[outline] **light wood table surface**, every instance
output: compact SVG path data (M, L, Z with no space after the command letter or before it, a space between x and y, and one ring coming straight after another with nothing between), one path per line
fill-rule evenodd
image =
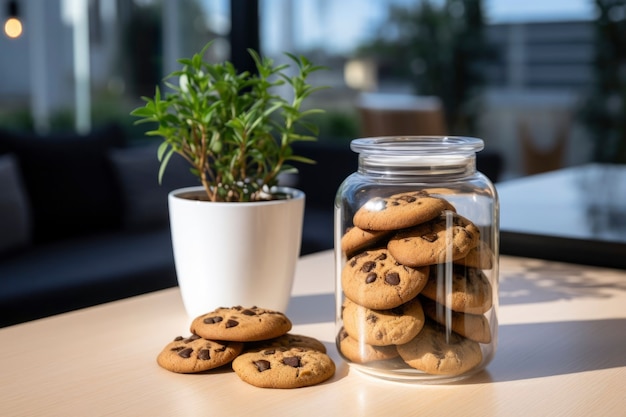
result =
M332 251L303 256L298 265L292 300L287 313L295 325L292 332L316 337L324 342L337 365L336 376L322 385L292 390L276 390L256 388L243 382L228 368L201 375L181 375L162 370L154 360L164 345L178 335L188 335L189 320L184 311L178 290L174 288L6 328L0 330L0 416L336 416L478 416L626 416L626 271L502 256L501 265L499 346L494 360L484 371L464 381L446 385L416 385L378 380L351 369L338 355L334 345L334 280Z

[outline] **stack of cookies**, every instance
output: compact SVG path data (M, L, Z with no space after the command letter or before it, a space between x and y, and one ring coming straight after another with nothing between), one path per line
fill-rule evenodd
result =
M223 307L193 319L190 329L192 335L186 338L179 336L165 346L157 358L157 363L166 370L179 373L197 373L230 364L237 375L244 381L252 385L265 388L298 388L320 383L332 377L335 371L335 364L327 354L324 344L312 337L290 334L292 323L283 313L257 307L246 308L238 306L227 308Z
M489 345L492 339L490 324L485 314L493 307L493 287L482 270L491 269L494 261L494 252L481 238L478 227L457 212L454 206L448 201L424 191L398 193L387 198L375 197L356 210L352 219L353 225L347 229L341 240L341 249L347 260L341 272L341 284L343 295L342 325L337 338L339 351L348 361L384 369L413 368L427 374L438 375L460 375L480 365L483 360L481 345Z

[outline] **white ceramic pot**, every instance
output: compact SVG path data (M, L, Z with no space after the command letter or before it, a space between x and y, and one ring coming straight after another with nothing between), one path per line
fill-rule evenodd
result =
M191 187L172 191L168 197L173 248L177 277L184 305L190 319L222 306L257 306L285 312L290 298L296 263L300 251L305 199L304 192L289 188L278 188L282 192L289 192L293 198L259 202L209 202L179 197L189 193L204 193L203 187Z

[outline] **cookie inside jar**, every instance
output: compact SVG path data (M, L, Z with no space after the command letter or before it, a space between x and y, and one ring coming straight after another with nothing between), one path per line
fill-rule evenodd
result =
M337 348L342 357L357 369L383 378L413 381L448 381L464 378L484 368L494 355L497 330L497 264L494 235L490 224L484 225L472 220L473 212L460 197L446 198L446 191L417 189L352 200L352 206L340 210L336 252L338 269L337 292Z

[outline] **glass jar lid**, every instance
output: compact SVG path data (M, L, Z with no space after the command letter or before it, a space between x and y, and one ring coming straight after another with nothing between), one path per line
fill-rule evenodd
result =
M387 136L355 139L351 143L351 149L359 154L359 169L369 174L401 179L407 176L469 175L475 171L475 153L484 148L484 143L482 139L472 137L452 136Z
M470 154L478 152L484 148L484 143L482 139L472 137L454 136L387 136L383 137L362 138L351 141L351 149L356 152L365 155L407 156L408 155L439 154Z

